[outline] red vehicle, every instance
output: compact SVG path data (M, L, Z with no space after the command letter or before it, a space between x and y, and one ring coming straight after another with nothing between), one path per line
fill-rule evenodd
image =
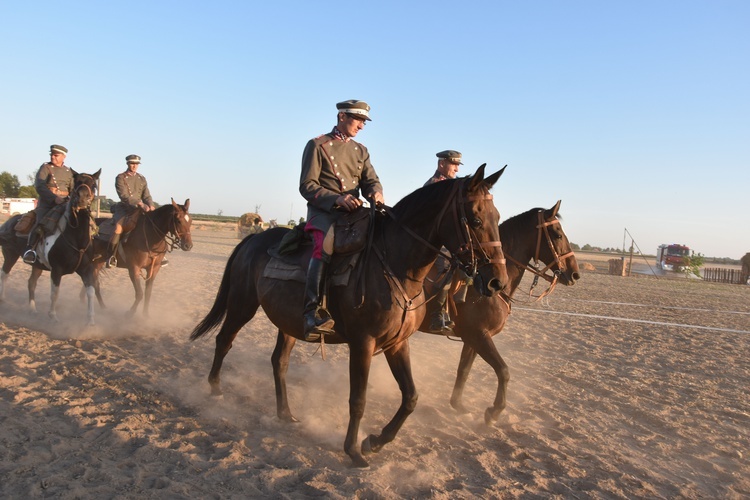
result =
M657 249L656 257L657 265L661 269L678 271L684 266L684 258L690 256L690 250L688 246L677 244L662 244Z

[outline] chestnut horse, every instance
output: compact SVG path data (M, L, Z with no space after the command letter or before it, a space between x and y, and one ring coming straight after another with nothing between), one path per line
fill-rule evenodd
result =
M491 200L490 190L504 170L485 178L483 164L473 176L445 181L420 188L386 211L390 216L375 217L369 260L360 255L359 265L364 266L365 300L359 300L356 278L346 285L330 287L328 295L329 310L335 321L335 334L324 338L328 343L347 343L350 351L349 370L350 377L349 420L344 449L355 467L368 467L364 454L376 452L393 439L416 405L417 394L411 370L408 338L417 328L425 315L423 281L443 245L455 256L460 264L475 280L483 295L492 296L505 286L508 278L498 232L499 215ZM205 318L195 328L189 338L195 340L222 324L216 339L214 360L208 379L214 396L221 394L220 373L223 360L239 330L253 318L259 306L278 329L277 342L272 358L277 395L286 391L285 379L289 354L297 339L303 339L303 302L304 282L273 279L263 275L270 258L268 250L278 245L289 229L275 228L245 238L234 250L228 261L214 305ZM367 383L372 359L376 353L383 352L402 393L400 408L379 435L369 435L359 446L356 442L365 407ZM296 421L289 410L277 406L277 415L281 420Z
M144 300L143 313L148 316L153 285L166 253L176 247L188 252L192 248L191 227L192 221L188 213L190 199L186 200L184 205L179 205L171 198L171 204L161 206L154 210L140 215L134 229L120 242L117 263L117 268L127 268L135 293L135 299L129 311L130 315L134 315L140 303ZM102 303L99 287L98 276L106 262L102 257L94 261L96 278L96 295ZM95 242L98 255L105 255L108 242L97 238ZM140 281L142 269L145 275L145 302L143 288Z
M43 239L43 250L38 252L38 260L34 264L28 281L29 305L32 312L36 312L35 290L37 282L43 271L49 270L51 274L51 301L49 317L56 322L58 318L56 308L62 276L76 272L81 277L88 301L87 316L88 325L95 325L94 314L95 277L92 262L93 255L90 206L96 195L96 186L101 170L93 174L80 174L74 171L74 186L55 231ZM13 228L21 215L8 219L0 229L0 242L4 257L4 262L0 276L0 300L3 296L5 282L12 268L23 253L27 244L27 236L17 236Z
M508 264L508 274L510 281L508 292L487 298L476 294L470 287L464 302L455 303L456 313L452 316L455 323L454 334L464 342L450 404L459 411L467 412L460 400L472 365L478 353L492 367L498 378L498 387L493 405L485 410L485 421L488 425L495 421L506 405L506 391L510 376L508 368L491 338L502 330L511 309L510 302L526 270L536 275L532 289L540 276L549 283L548 289L537 297L545 296L552 291L557 283L572 286L580 277L578 265L567 237L562 228L558 215L560 200L551 209L535 208L504 221L499 228L503 248ZM426 321L420 328L425 332L429 325ZM539 270L540 260L546 266ZM428 294L435 291L425 290Z

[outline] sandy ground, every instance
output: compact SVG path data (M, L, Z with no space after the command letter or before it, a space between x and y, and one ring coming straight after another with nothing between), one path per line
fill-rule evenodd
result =
M32 316L26 309L27 266L18 264L9 278L6 299L0 311L0 498L404 498L748 498L750 494L750 286L710 284L698 280L662 278L638 274L626 279L604 274L601 259L580 255L593 266L575 287L560 287L543 303L525 300L526 279L506 328L494 339L511 370L508 407L496 426L485 426L482 415L494 395L496 376L480 358L475 363L463 401L472 412L461 416L448 405L461 345L440 337L417 334L411 340L414 375L420 394L419 404L394 442L370 458L371 468L354 471L342 449L348 418L347 347L331 346L325 362L311 345L302 343L293 352L289 378L291 409L302 422L290 425L277 421L270 358L276 331L261 313L241 331L222 371L225 393L223 399L210 398L206 378L213 355L213 340L190 342L187 335L212 304L227 257L238 241L230 231L194 230L194 251L173 253L155 285L151 318L125 318L133 293L125 270L114 270L102 278L108 310L97 310L97 327L84 328L85 308L78 298L80 281L75 275L63 278L61 323L48 322L49 282L46 272L36 295L40 313ZM379 431L397 409L400 395L383 357L374 360L361 438Z

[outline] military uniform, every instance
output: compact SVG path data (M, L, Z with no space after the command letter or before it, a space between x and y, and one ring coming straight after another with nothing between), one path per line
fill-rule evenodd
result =
M36 212L38 221L40 221L49 210L57 206L56 197L65 198L69 196L74 187L73 173L71 169L64 165L56 167L50 162L42 164L36 175L34 186L39 196Z
M46 217L54 207L58 206L57 198L66 199L74 189L74 175L72 170L63 164L59 168L50 161L41 165L35 177L34 187L39 195L37 206L34 210L35 218L35 224L29 234L27 248L23 255L22 260L28 264L35 264L37 257L34 248L47 231L51 231L57 223L59 216ZM59 145L50 145L50 155L67 155L68 149Z
M372 165L367 148L352 139L361 128L361 122L369 121L369 105L362 101L351 100L337 103L338 117L342 124L333 128L331 132L308 141L303 153L299 190L307 202L307 223L305 229L313 238L313 252L308 268L303 309L303 330L307 341L319 340L324 334L332 334L334 323L330 315L321 305L326 287L326 266L333 252L333 224L343 212L335 210L337 198L348 195L358 201L360 194L370 198L378 194L382 198L382 186ZM356 124L356 129L352 129L352 124ZM353 199L346 202L353 204Z
M124 216L134 211L141 202L153 208L153 202L148 187L146 179L142 174L138 173L123 172L117 175L115 185L117 193L121 201L113 206L113 218L116 222Z
M370 160L370 156L366 147L350 138L348 141L340 140L333 131L309 141L303 153L300 192L307 201L307 222L311 225L325 233L341 213L334 211L336 199L341 195L350 194L358 199L360 192L367 198L377 191L382 192L382 186Z

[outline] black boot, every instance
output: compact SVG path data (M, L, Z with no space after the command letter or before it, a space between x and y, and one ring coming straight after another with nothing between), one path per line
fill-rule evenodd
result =
M306 341L319 341L322 335L333 334L334 322L329 313L321 307L323 295L323 291L325 287L325 273L327 265L323 260L313 258L310 261L307 276L305 290L305 298L303 318L304 322L303 326Z
M117 260L116 255L119 244L121 233L114 233L109 241L108 248L106 264L106 268L111 268L117 266Z
M37 259L37 255L34 249L43 235L42 228L38 226L33 229L29 236L27 249L25 251L22 258L23 262L29 264L34 264Z
M445 307L449 292L448 288L444 286L437 294L434 300L434 304L429 312L431 317L430 324L429 333L437 333L445 335L451 335L454 333L452 329L455 323L451 321Z

